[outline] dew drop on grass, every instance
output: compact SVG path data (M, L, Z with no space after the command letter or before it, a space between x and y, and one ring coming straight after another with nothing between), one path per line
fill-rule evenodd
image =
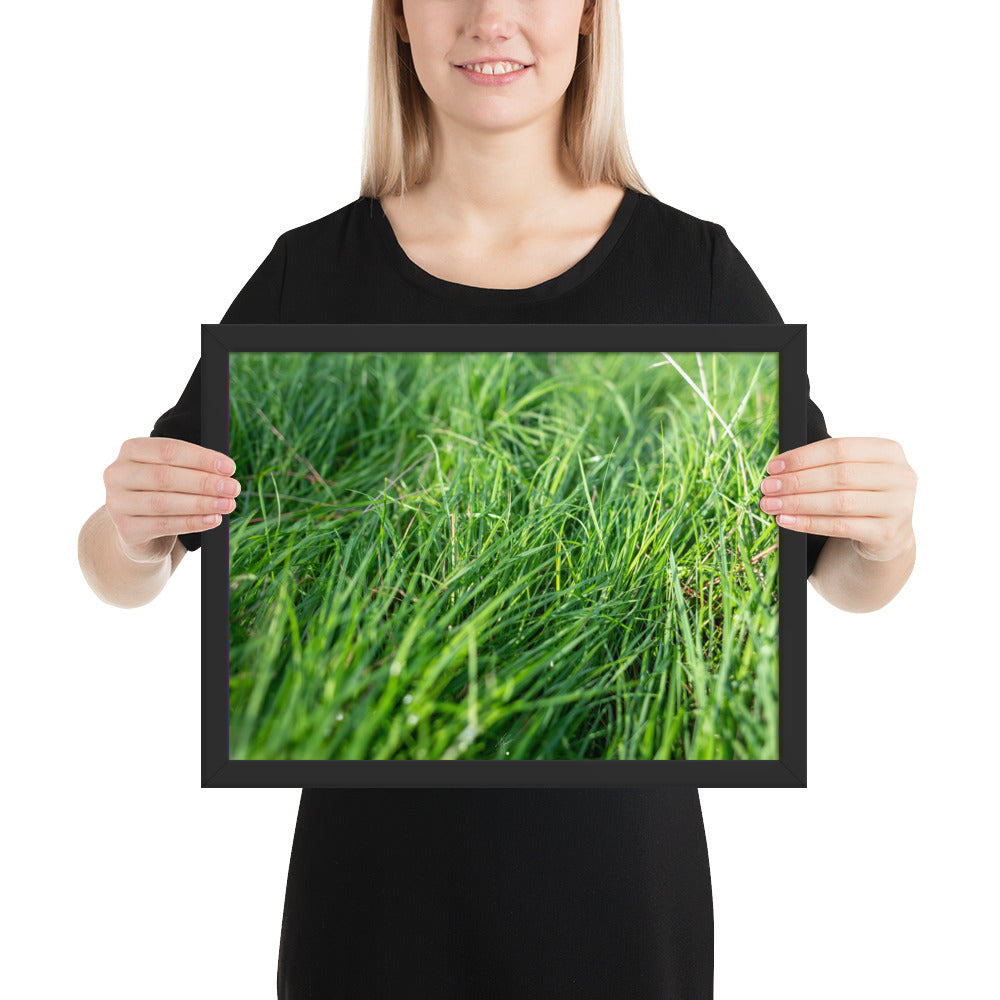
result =
M409 704L412 700L412 695L410 694L406 694L403 699L404 704Z
M410 725L415 725L419 720L419 716L411 713L407 717L407 723Z

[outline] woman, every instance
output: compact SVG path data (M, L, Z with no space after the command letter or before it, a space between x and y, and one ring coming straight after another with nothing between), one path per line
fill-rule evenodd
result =
M330 215L285 233L234 301L222 322L666 322L781 322L777 309L723 229L665 205L647 193L629 157L622 124L620 31L615 0L375 0L373 11L367 144L361 197ZM278 964L279 997L438 997L709 998L713 990L713 919L709 867L697 789L303 789L291 857ZM783 455L763 484L762 510L795 516L792 528L808 533L810 579L823 597L842 608L865 612L885 605L904 585L916 556L911 520L915 477L896 442L875 438L831 439L819 409L809 400L809 444ZM129 439L105 473L108 500L80 532L80 563L93 589L108 602L131 608L153 600L186 553L234 506L239 487L231 459L200 447L198 366L177 404L158 419L149 438Z

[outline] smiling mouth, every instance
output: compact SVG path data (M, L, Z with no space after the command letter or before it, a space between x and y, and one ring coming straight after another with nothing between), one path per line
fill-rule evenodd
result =
M461 68L471 72L475 72L481 75L494 76L498 76L528 68L532 64L522 64L510 61L500 61L491 63L461 64L457 64L457 68Z

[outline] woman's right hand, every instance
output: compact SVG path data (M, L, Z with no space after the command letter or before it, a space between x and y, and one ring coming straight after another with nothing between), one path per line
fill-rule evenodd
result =
M106 507L118 533L123 550L128 557L139 562L159 561L171 551L178 534L207 531L221 523L221 514L233 512L241 486L233 477L235 462L225 454L182 440L162 437L140 437L125 441L116 460L105 469Z

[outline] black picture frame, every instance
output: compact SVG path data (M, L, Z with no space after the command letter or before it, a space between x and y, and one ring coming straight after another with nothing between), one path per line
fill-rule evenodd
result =
M202 551L202 787L541 787L690 785L701 787L806 787L806 534L778 527L778 630L779 688L778 759L769 760L232 760L229 755L229 517L224 515L221 528L204 533ZM806 444L806 328L805 324L208 324L202 326L202 445L229 453L229 358L231 352L566 351L625 352L776 352L778 359L778 449L783 452Z

